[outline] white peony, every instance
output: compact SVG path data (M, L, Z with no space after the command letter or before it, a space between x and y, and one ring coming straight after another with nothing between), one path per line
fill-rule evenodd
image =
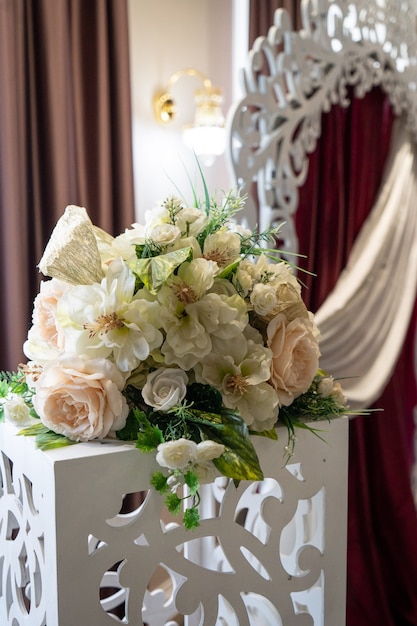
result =
M211 385L221 392L224 405L229 408L239 411L242 418L253 430L266 430L272 427L277 419L278 397L274 389L269 383L272 353L268 348L242 335L239 340L219 342L215 344L216 350L207 355L195 368L197 382Z
M188 370L210 353L212 346L210 335L206 332L204 327L193 314L186 314L179 317L170 313L166 310L162 309L161 314L161 319L166 335L161 351L165 358L166 365L176 365L184 370Z
M233 262L240 257L241 239L238 234L230 231L223 227L216 232L206 237L204 244L203 252L204 258L215 261L220 267L225 267Z

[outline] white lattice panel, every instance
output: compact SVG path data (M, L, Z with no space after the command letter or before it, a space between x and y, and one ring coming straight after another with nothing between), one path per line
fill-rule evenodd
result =
M286 441L286 430L278 429L281 444L257 437L255 441L267 479L261 483L241 483L238 489L223 479L204 489L201 527L193 533L174 523L161 523L162 499L148 487L149 476L155 467L153 456L140 453L132 446L118 442L81 444L46 452L37 451L31 438L18 437L10 426L0 424L1 457L0 528L0 626L102 626L118 623L155 626L183 624L190 626L343 626L345 618L346 509L348 421L341 419L322 426L326 443L306 432L300 432L291 466L283 467L282 451ZM120 515L124 494L146 490L145 500L137 509ZM118 617L111 614L115 606L122 607Z

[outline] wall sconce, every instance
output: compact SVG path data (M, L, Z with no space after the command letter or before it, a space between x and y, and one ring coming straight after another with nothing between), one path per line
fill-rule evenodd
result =
M214 87L209 79L202 73L192 68L187 68L174 73L168 81L166 89L155 94L153 103L155 116L158 122L165 125L170 123L175 117L177 110L176 103L171 95L170 90L177 81L184 76L193 76L198 78L203 82L203 87L195 91L194 95L195 107L195 116L193 124L183 128L183 141L199 158L204 164L208 166L213 164L216 157L224 153L226 141L224 122L224 118L221 107L223 102L223 98L221 89Z

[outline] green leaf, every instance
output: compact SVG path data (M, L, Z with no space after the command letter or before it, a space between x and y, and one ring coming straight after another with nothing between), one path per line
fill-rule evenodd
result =
M212 461L217 468L224 476L238 480L263 480L264 476L259 461L256 451L250 439L242 439L236 436L236 432L228 427L226 427L221 431L221 435L216 440L215 436L211 438L225 445L225 452L220 456Z
M194 496L198 493L199 487L199 483L197 475L193 472L191 471L187 471L184 475L184 481L185 483L188 487L190 491L190 495Z
M136 440L142 424L147 422L146 414L142 411L135 409L129 412L126 422L125 427L116 432L117 438L124 441L132 441Z
M183 519L183 523L186 530L191 530L195 529L200 526L199 522L200 518L198 510L196 507L191 507L184 511Z
M38 435L35 440L37 447L43 451L67 446L76 444L77 442L73 441L62 435L59 435L55 433L50 433L43 435Z
M179 515L181 511L181 507L182 501L175 493L170 493L165 499L165 503L170 513L174 515Z
M31 436L35 436L36 447L43 451L71 445L78 443L69 439L63 435L53 432L41 423L39 424L35 424L19 431L18 435Z
M160 443L164 441L162 432L158 426L152 426L150 425L142 432L137 433L136 447L143 452L150 452L156 449Z
M51 432L43 423L39 422L23 429L18 432L19 435L30 436L35 436L37 435L46 433Z
M276 431L275 428L265 431L254 431L250 430L250 434L254 436L260 436L273 440L278 440L278 436Z
M207 186L203 172L199 161L196 155L195 156L196 160L202 181L205 197L205 205L206 215L209 215L210 211L210 198Z
M263 474L256 451L249 437L247 426L240 416L234 412L225 410L221 415L199 411L193 411L189 420L198 424L203 438L215 441L225 446L225 452L213 462L220 472L227 477L239 480L263 480Z
M5 397L8 395L9 390L9 386L6 380L0 380L0 397L4 398Z
M192 252L192 247L186 247L178 250L150 258L136 259L128 263L131 270L139 277L142 282L149 290L152 294L156 294L158 290L181 264L191 258Z
M167 485L168 478L161 472L156 472L152 475L150 483L155 489L161 493L165 493L168 489L168 483Z
M235 261L224 268L218 275L219 278L229 278L231 274L233 274L238 267L241 261L241 259L240 258Z
M216 413L219 414L222 408L222 397L220 391L210 385L198 383L192 383L187 390L187 401L192 404L198 410Z

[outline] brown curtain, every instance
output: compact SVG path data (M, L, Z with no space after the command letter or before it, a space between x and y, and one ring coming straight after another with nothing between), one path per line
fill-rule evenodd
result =
M258 36L263 36L267 34L268 30L273 23L273 16L276 9L281 8L287 10L292 19L292 25L294 30L298 30L302 27L301 18L301 0L250 0L249 11L249 48L251 48L255 40Z
M41 277L36 268L52 229L68 203L85 206L93 222L112 234L117 234L134 221L134 213L127 2L123 0L0 0L0 258L2 270L0 274L0 369L13 370L23 358L22 347L30 322L33 301Z

